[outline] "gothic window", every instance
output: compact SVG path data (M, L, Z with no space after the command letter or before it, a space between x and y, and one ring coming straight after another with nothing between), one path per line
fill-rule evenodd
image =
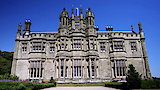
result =
M82 68L81 67L82 63L80 59L75 59L74 62L74 77L81 77L82 75Z
M30 66L29 73L31 80L32 78L35 79L38 78L36 79L42 78L43 74L43 62L41 61L30 61Z
M22 43L22 52L26 52L27 50L27 43Z
M94 59L91 59L91 72L92 74L90 75L95 76L94 72L95 74L95 72Z
M100 48L101 52L105 52L105 42L100 42Z
M113 74L114 72L114 77L123 76L125 76L126 70L125 60L115 60L111 63L113 64L112 66Z
M123 45L123 41L114 41L114 43L113 47L114 51L124 51Z
M54 43L50 43L50 52L54 52L55 46L54 48Z
M78 50L81 49L81 40L79 39L75 39L74 42L74 49Z
M133 51L137 51L137 49L136 42L130 42L132 52Z
M61 63L60 68L61 77L65 76L64 75L64 59L61 59Z

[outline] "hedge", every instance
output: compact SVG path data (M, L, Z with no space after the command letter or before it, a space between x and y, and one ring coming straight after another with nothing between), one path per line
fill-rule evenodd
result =
M54 87L57 85L54 83L30 83L32 82L27 83L23 82L11 81L0 81L0 90L34 90L46 88L50 87Z
M0 75L0 80L18 80L19 78L19 77L12 75L6 74L4 75Z
M156 80L152 79L154 80L142 80L141 83L141 88L144 89L159 89L160 87L160 80Z
M106 82L105 85L105 87L110 87L120 89L126 89L127 88L127 84L126 83L116 82Z

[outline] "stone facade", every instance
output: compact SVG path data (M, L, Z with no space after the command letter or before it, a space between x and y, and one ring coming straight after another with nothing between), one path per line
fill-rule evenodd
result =
M142 74L142 78L151 78L151 75L148 63L148 59L146 51L144 33L143 33L141 24L138 24L139 28L139 33L134 32L133 28L129 31L115 31L112 26L107 26L105 31L99 31L97 26L95 26L94 21L94 16L93 12L89 9L86 13L85 17L83 16L82 9L76 9L76 16L74 13L74 9L72 9L72 13L69 18L68 12L64 9L60 15L60 24L58 32L43 33L41 32L30 32L31 21L26 19L24 30L21 32L22 25L20 24L17 32L13 63L12 64L12 69L11 71L12 75L17 75L22 80L42 80L47 81L52 77L57 80L58 83L67 83L72 82L70 83L93 82L103 82L115 80L125 80L128 65L133 64L141 76Z

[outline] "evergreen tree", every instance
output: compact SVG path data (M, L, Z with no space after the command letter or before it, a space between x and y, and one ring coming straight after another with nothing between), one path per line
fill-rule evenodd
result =
M135 69L135 68L131 63L129 66L128 74L126 78L128 87L132 89L137 89L141 87L141 78L139 74Z

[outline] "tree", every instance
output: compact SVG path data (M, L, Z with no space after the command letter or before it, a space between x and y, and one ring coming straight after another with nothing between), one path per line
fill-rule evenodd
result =
M9 74L10 74L11 70L11 63L13 59L13 54L14 53L10 52L2 51L4 52L0 51L0 75Z
M137 89L141 87L141 78L139 74L135 69L135 68L131 63L129 66L128 74L126 78L128 87L132 89Z

